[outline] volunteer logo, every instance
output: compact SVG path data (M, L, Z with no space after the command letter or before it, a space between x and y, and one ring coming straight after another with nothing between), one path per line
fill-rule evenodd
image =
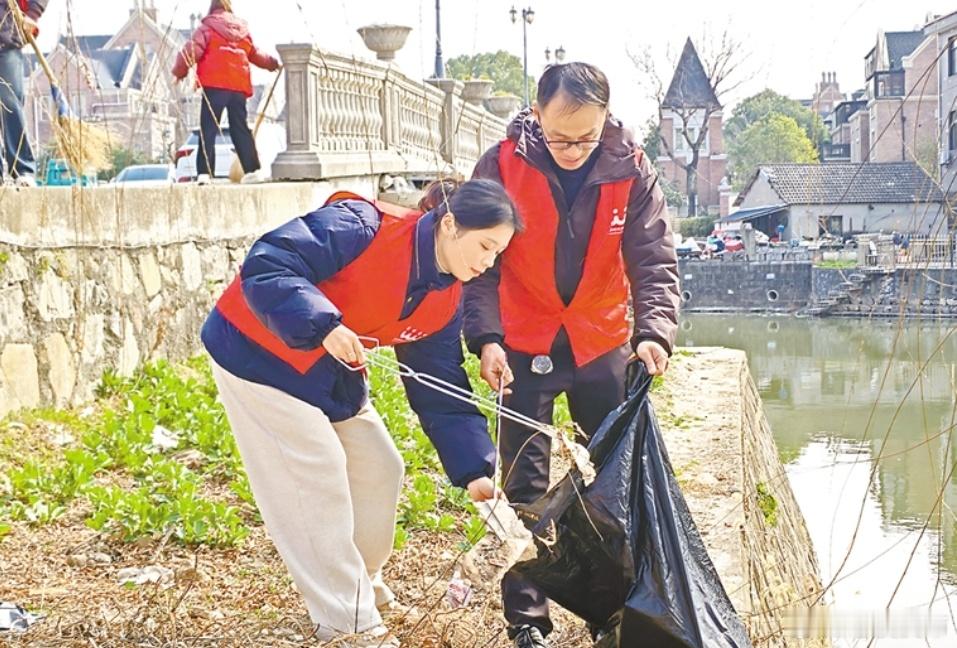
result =
M398 335L398 340L401 342L414 342L426 337L427 333L412 327L408 327Z
M627 208L620 210L617 208L613 208L611 221L608 234L611 235L619 235L623 233L627 215Z

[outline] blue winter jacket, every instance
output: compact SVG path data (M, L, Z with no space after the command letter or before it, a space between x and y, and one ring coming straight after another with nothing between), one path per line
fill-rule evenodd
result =
M330 277L360 255L371 242L380 225L380 213L371 204L357 200L345 200L328 205L278 227L254 243L241 269L243 294L254 314L290 347L305 350L318 348L326 335L341 322L342 313L315 285ZM273 387L320 408L334 423L355 416L368 399L368 386L361 375L346 368L330 355L325 355L304 375L247 338L214 308L202 328L202 341L215 362L236 377ZM484 416L472 405L453 399L411 380L403 380L409 401L436 450L452 483L460 487L479 477L493 475L495 455ZM417 371L427 373L467 389L471 387L462 365L461 311L442 329L429 337L394 348L399 360ZM435 260L435 215L428 211L419 221L403 318L419 305L429 290L440 290L454 283L453 276L439 273Z

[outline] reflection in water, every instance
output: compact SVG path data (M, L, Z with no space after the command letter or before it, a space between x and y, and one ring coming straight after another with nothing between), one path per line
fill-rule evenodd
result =
M897 321L819 320L731 315L684 315L678 343L687 346L723 346L745 350L782 458L817 550L824 581L828 583L846 555L860 513L861 520L856 542L833 590L836 604L885 607L906 568L894 606L921 606L957 587L957 487L946 479L957 462L957 439L952 432L957 418L957 336L954 323L929 325L908 324L899 330ZM943 506L937 503L943 482ZM869 478L877 456L875 479ZM957 616L957 596L950 597Z

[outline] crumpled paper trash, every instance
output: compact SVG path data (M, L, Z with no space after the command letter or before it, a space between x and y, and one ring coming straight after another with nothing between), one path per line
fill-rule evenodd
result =
M504 574L517 561L530 559L536 555L537 550L530 532L518 517L516 512L505 500L497 499L475 504L478 514L491 532L485 535L462 559L462 573L476 586L496 586Z
M467 607L471 601L473 591L470 583L467 579L463 579L459 570L456 569L447 589L446 596L446 601L451 608L455 609Z
M137 585L142 585L148 583L156 583L168 587L172 585L175 579L175 575L173 571L160 565L150 565L142 568L132 567L121 569L117 572L117 578L120 585L130 584Z

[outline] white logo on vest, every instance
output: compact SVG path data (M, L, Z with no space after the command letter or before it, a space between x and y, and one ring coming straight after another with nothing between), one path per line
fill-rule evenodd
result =
M408 327L398 335L398 340L402 342L414 342L426 337L428 337L426 333L420 330L410 327Z
M619 210L618 208L612 208L612 216L609 231L609 235L618 235L623 233L625 223L627 216L627 208L623 210Z

